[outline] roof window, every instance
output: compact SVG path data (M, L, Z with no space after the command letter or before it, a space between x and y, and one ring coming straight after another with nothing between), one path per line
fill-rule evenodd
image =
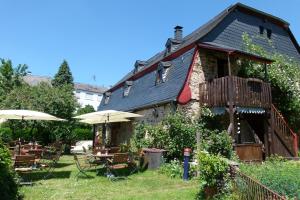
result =
M142 70L142 68L143 70L146 65L148 63L145 61L137 60L135 63L134 73L136 73Z
M104 99L105 97L104 102L105 105L109 103L110 98L111 94L111 92L106 92L104 95Z
M128 96L133 83L132 81L126 81L124 86L123 97L124 97Z
M264 33L264 27L263 26L259 26L259 32L262 36Z
M272 34L272 30L271 29L267 29L267 35L268 39L271 39Z
M156 76L156 82L155 80L156 85L162 83L164 83L167 79L168 73L172 64L170 63L172 62L160 62L157 69Z

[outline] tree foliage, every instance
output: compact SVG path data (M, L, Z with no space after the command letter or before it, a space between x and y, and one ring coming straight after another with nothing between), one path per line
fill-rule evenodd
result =
M86 105L85 107L81 108L80 108L77 110L76 115L81 115L93 112L95 112L95 111L94 107L90 105Z
M272 94L273 102L279 109L288 120L291 126L296 130L300 130L300 64L292 58L290 58L277 52L273 46L271 41L268 42L273 50L271 53L266 51L266 50L258 45L254 44L251 37L246 33L243 34L244 46L245 50L252 53L265 57L272 59L274 62L268 65L267 69L268 73L268 80L271 84L272 88ZM243 63L243 67L240 73L241 76L254 77L264 79L264 70L262 65L252 62L246 61L248 62Z
M59 87L67 85L71 85L73 88L74 84L73 81L73 77L68 64L66 60L64 60L62 64L60 66L58 71L54 77L54 78L51 83L53 87Z
M11 157L9 151L6 147L2 142L0 138L0 195L1 199L9 199L11 200L18 199L18 190L17 185L15 181L15 175L13 171L12 170L12 166Z
M14 68L12 64L11 60L0 59L1 63L0 64L0 101L4 98L6 94L14 88L17 87L21 86L23 84L23 80L22 77L28 74L28 69L27 65L23 64L24 65L19 64L18 66Z
M58 117L65 119L71 120L76 108L77 104L75 98L73 94L69 92L69 86L67 85L59 88L55 88L46 83L42 83L36 86L24 85L16 88L6 95L6 97L0 104L0 108L11 109L24 109L35 110L51 114ZM47 122L43 121L29 122L11 121L9 126L13 129L26 129L26 127L35 127L39 135L32 134L31 137L39 138L46 143L52 140L59 139L66 139L71 130L71 122Z

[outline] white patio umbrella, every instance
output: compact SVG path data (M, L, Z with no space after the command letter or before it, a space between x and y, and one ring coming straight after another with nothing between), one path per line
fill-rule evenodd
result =
M135 114L133 113L120 111L112 110L107 110L103 111L94 112L86 114L85 114L74 117L74 118L87 120L88 118L89 120L96 119L102 122L103 123L107 123L112 122L112 121L117 122L117 120L123 120L129 118L143 117L142 116L142 115Z
M6 122L8 120L4 119L1 119L0 117L0 124Z
M38 120L57 121L65 121L64 119L58 118L52 115L45 113L36 111L28 110L0 110L0 119L7 119L26 120Z
M94 128L93 133L94 133L93 140L93 145L94 147L95 133L95 124L104 124L104 126L105 128L108 123L117 122L127 122L131 121L127 118L131 118L142 117L142 115L140 115L132 113L119 111L113 110L107 110L103 111L94 112L86 114L85 114L74 117L74 118L81 119L80 123L81 122L91 124L93 124Z
M99 119L95 118L96 119L85 119L78 121L80 122L90 124L102 124L107 123L106 120ZM114 118L114 119L109 121L109 123L118 122L127 122L131 121L129 119L121 118Z

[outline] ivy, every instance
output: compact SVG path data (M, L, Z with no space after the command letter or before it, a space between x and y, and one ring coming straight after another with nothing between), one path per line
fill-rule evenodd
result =
M253 43L253 38L246 33L245 32L242 36L244 43L244 50L248 52L274 60L275 61L267 66L268 80L271 84L272 88L272 93L273 103L276 105L286 118L290 124L296 131L300 131L300 64L295 60L285 55L283 55L277 52L271 41L268 40L268 42L272 51L268 52L260 46ZM240 76L260 78L260 79L264 79L264 69L262 65L251 61L243 61L242 68L239 74Z

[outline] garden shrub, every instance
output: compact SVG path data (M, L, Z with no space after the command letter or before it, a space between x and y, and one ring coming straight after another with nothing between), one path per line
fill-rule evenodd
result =
M71 139L75 141L82 140L91 140L93 137L93 133L91 129L92 128L76 128L73 131L72 136L73 138Z
M216 189L216 193L213 198L214 199L237 199L235 198L237 197L232 194L232 182L230 178L230 176L229 169L230 171L229 165L226 159L219 155L214 155L207 153L209 152L200 151L198 154L200 178L201 182L200 189L200 191L198 195L198 199L205 199L205 189L208 188L214 188Z
M211 154L216 155L220 155L228 159L231 159L234 153L233 148L232 142L232 138L230 137L226 131L218 132L220 131L211 131L207 130L208 134L206 134L203 138L201 142L202 144L202 148Z
M176 113L169 116L160 123L154 126L149 125L141 124L136 125L133 137L131 143L133 149L136 150L144 147L155 148L161 148L167 150L166 155L167 161L175 159L183 160L183 149L186 147L190 147L192 148L196 146L196 133L199 129L199 125L183 115L182 113Z
M11 200L18 199L18 189L17 185L15 181L15 175L13 171L12 170L12 165L9 151L0 139L0 198L4 200Z
M4 128L0 128L0 140L1 140L5 143L10 143L8 142L12 141L12 131L11 129L7 127L2 127Z
M183 168L182 164L179 160L175 159L176 160L172 160L168 163L164 163L159 169L159 173L165 174L166 175L172 178L181 178L183 175Z

